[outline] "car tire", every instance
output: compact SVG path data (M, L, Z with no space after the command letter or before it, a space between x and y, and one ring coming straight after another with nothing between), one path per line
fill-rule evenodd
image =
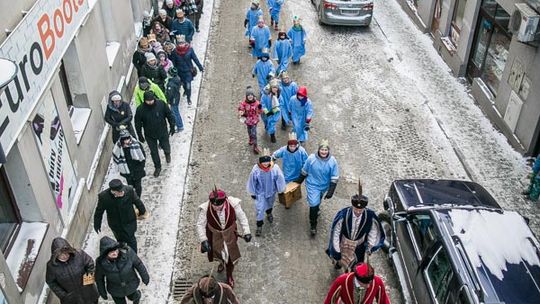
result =
M319 6L318 11L318 21L319 25L324 25L323 21L322 20L322 8L323 7Z
M378 214L379 221L381 222L381 225L385 234L385 241L384 239L383 245L381 249L386 253L388 253L391 245L392 231L391 219L388 213L386 212L382 212Z

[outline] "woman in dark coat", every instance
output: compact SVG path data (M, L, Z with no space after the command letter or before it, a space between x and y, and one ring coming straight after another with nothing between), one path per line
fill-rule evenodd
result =
M105 113L105 121L111 126L112 130L112 139L114 144L118 141L121 130L127 130L131 135L135 136L135 134L132 123L133 116L130 105L122 100L122 96L118 91L114 90L109 94L108 103L107 109Z
M137 71L137 76L140 77L141 70L145 63L146 63L146 59L145 54L149 52L152 52L152 48L149 43L148 39L146 37L142 37L139 41L138 46L132 57L132 62Z
M46 281L52 291L60 300L60 304L91 304L98 303L99 296L94 282L87 285L83 285L83 275L88 274L93 274L95 268L93 259L82 250L77 250L70 245L65 239L58 237L53 240L51 248L52 256L47 264L46 277Z
M142 191L142 184L141 182L142 178L146 176L145 167L145 162L146 156L144 150L139 142L126 130L122 130L120 133L119 140L115 145L113 149L113 160L117 166L121 176L125 177L128 185L132 185L136 192L138 197L141 197Z
M167 77L167 74L162 66L158 62L156 56L152 53L147 53L145 54L147 62L142 67L140 72L140 76L146 77L159 86L164 93L165 89L164 84Z
M145 266L135 252L129 246L117 242L106 236L100 239L100 255L96 261L96 281L99 294L103 299L108 300L107 291L112 297L115 304L126 303L126 297L135 304L140 303L141 293L138 289L141 279L146 286L149 282L149 276Z
M205 71L202 65L198 59L194 51L191 47L190 44L185 41L183 36L180 36L178 45L176 48L176 50L171 53L170 59L177 70L178 75L181 79L185 94L187 98L188 105L191 105L191 83L193 79L196 74L196 70L193 65L193 61L196 64L200 72Z

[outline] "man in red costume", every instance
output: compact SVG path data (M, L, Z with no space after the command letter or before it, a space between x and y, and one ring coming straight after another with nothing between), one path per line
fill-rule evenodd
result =
M354 272L345 273L339 276L332 284L324 302L324 304L380 304L390 304L390 300L386 293L384 284L381 278L374 275L374 269L368 264L360 264L355 267Z
M218 272L222 272L226 268L227 282L232 288L234 285L234 280L232 274L234 266L241 256L237 241L238 236L237 223L237 219L242 228L244 241L251 242L251 235L248 220L240 204L240 199L228 197L225 192L216 188L209 196L209 200L199 206L199 213L197 223L197 231L201 245L201 253L208 253L208 259L211 263L215 259L219 261Z

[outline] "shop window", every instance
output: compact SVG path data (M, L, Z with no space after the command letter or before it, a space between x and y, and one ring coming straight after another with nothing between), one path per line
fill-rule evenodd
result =
M436 0L435 5L434 11L431 28L431 31L433 35L439 30L440 25L440 21L442 14L443 4L443 0Z
M120 49L119 36L117 30L116 22L115 13L119 13L114 11L115 8L112 0L101 0L100 3L100 8L103 25L104 34L106 39L106 46L105 46L109 67L113 66L115 59L118 54ZM122 9L119 10L122 11Z
M467 70L467 75L470 81L474 78L480 78L486 85L494 95L496 95L506 63L511 40L511 36L508 31L508 27L510 16L505 10L494 1L490 0L485 0L482 4L476 29L475 39L471 56Z
M9 248L10 242L19 227L21 223L21 218L11 189L8 182L4 167L0 167L0 248L5 256Z
M454 6L454 11L452 17L450 33L450 39L454 46L457 47L457 46L459 39L460 34L463 27L463 23L466 4L466 0L456 0L456 2Z

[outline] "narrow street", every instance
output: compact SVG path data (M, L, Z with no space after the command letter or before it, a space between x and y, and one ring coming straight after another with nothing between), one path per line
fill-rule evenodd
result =
M452 76L432 47L430 38L418 31L394 1L375 1L375 18L370 27L361 29L320 26L317 22L316 13L309 0L287 0L281 17L290 28L292 15L299 15L308 33L307 55L299 66L290 66L289 71L294 81L307 87L315 112L310 139L305 146L308 153L314 152L320 139L330 139L331 152L339 162L341 175L335 197L322 203L318 236L309 238L308 211L305 197L288 210L276 203L274 224L265 224L262 237L256 237L249 245L240 240L243 257L235 270L236 290L242 303L321 303L331 282L337 275L324 251L327 245L329 227L336 211L348 205L359 178L363 181L365 194L370 198L370 207L382 212L382 200L392 180L402 178L432 178L471 179L485 186L504 207L517 210L531 218L531 226L535 232L539 231L538 207L522 199L519 194L525 182L526 168L522 157L510 148L503 136L496 132L457 79ZM255 61L250 55L242 24L249 1L215 0L205 74L199 100L186 188L184 192L173 280L191 282L217 268L217 264L208 263L205 255L200 253L194 230L197 206L205 201L214 184L224 189L230 196L239 197L254 229L255 225L254 203L246 191L247 176L258 159L249 150L245 128L236 118L236 109L248 85L257 86L250 72ZM400 303L399 287L392 270L380 251L372 260L377 273L384 278L393 303ZM286 143L288 132L277 130L277 144L271 144L260 123L258 133L261 146L274 151ZM265 20L270 19L264 3Z

